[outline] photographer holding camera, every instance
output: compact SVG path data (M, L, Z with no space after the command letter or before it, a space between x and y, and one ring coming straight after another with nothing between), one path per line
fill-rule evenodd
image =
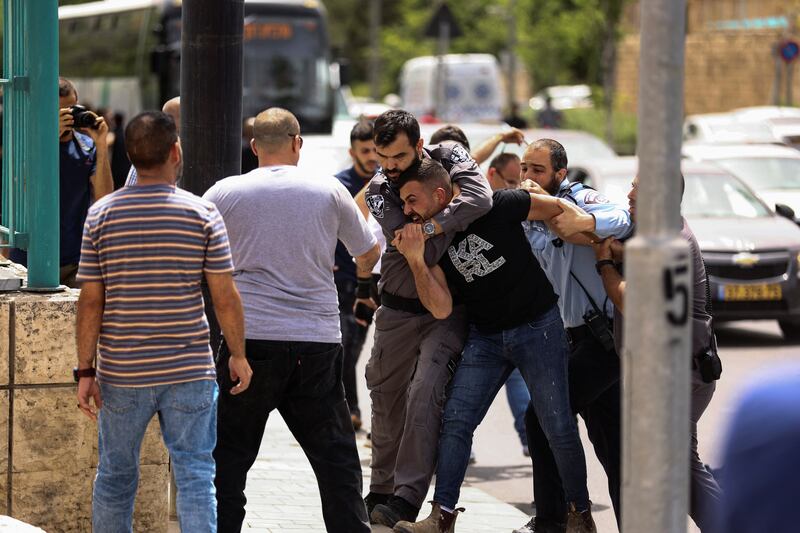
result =
M78 94L73 84L67 78L59 77L59 88L60 216L60 283L76 288L75 278L79 263L83 226L90 204L113 191L113 182L107 144L108 127L103 118L77 104ZM11 253L11 261L27 266L27 252L15 248Z

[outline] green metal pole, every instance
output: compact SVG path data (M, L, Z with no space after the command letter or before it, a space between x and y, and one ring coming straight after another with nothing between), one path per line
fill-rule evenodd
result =
M27 25L24 29L28 71L30 104L28 114L26 144L27 213L30 238L28 250L28 286L36 290L59 287L60 243L59 207L60 203L58 127L58 0L15 0L18 9L27 9Z

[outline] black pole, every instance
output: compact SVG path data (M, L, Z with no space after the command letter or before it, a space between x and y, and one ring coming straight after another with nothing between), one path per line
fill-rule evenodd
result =
M218 180L241 172L241 139L242 115L244 0L184 0L182 6L181 79L181 139L184 157L184 166L181 187L200 196ZM207 288L204 283L204 301L210 329L210 343L215 356L220 343L220 331Z
M182 187L200 196L219 179L241 172L242 89L243 85L243 34L244 0L184 0L182 4L181 84L181 139L184 157Z

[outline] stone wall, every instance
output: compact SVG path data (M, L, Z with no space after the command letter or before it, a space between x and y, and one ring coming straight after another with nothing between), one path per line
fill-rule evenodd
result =
M772 54L772 47L782 34L773 30L755 31L723 31L691 33L686 36L685 88L685 114L721 112L736 108L761 105L772 105L773 83L775 76L775 60ZM629 35L622 39L619 46L616 86L617 90L617 105L620 109L635 113L637 109L640 40L638 35ZM795 105L800 104L800 66L796 66L793 78L793 92Z
M97 425L78 411L71 369L76 365L75 332L77 290L53 294L7 293L0 295L0 512L37 526L50 533L91 531L92 484L97 466ZM166 532L168 523L168 455L162 443L157 420L153 419L142 446L139 489L133 526L136 532Z

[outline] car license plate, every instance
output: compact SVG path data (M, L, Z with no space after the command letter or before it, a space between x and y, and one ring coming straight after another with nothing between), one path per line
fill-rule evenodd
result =
M725 285L720 287L721 299L727 301L769 301L780 300L782 297L782 290L780 284L760 284L738 285Z

